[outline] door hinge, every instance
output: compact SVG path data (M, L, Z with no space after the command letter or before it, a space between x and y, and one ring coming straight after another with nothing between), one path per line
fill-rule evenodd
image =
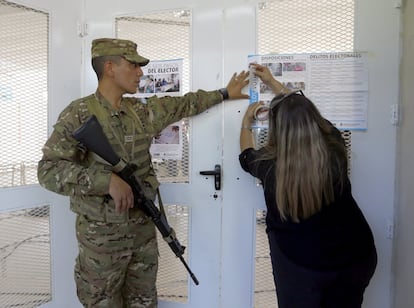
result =
M398 125L399 123L399 105L397 104L392 104L390 108L390 121L392 125Z
M82 38L88 35L88 25L87 23L78 21L77 24L77 35Z
M401 8L402 6L402 0L393 0L394 4L394 8Z
M393 239L394 237L394 225L391 221L387 221L386 226L386 238L389 239Z

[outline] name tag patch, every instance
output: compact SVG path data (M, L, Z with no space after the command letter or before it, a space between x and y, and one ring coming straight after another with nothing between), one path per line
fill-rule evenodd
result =
M133 142L133 136L131 135L126 135L124 139L126 144L127 143Z

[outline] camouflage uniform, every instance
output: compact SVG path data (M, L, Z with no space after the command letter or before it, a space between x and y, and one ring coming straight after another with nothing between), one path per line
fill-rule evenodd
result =
M127 161L136 164L138 168L135 174L140 178L150 193L151 198L155 199L155 193L159 184L152 169L149 149L152 139L167 126L183 118L197 114L222 101L222 97L219 91L207 91L200 90L180 97L147 98L145 103L130 97L123 97L120 111L116 110L99 92L74 101L62 111L51 135L43 148L43 156L38 165L38 182L47 189L63 195L70 195L70 208L77 214L76 231L79 247L79 253L75 267L75 277L79 299L85 307L157 307L157 299L155 283L158 264L158 250L154 223L140 210L135 208L119 215L115 214L115 203L108 195L112 167L89 152L82 149L70 134L92 114L96 115L110 143L117 154ZM112 40L114 46L108 50L117 55L120 50L132 55L129 61L146 64L145 59L136 53L136 45L130 41ZM92 56L100 56L103 50L92 48ZM102 42L97 40L93 46L98 46ZM103 41L103 47L107 46L108 42ZM117 50L116 46L126 43Z

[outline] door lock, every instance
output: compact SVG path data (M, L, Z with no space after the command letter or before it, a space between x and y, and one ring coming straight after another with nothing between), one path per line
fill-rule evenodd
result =
M214 175L214 180L215 190L220 190L221 188L221 166L217 164L216 163L214 170L202 171L200 171L200 174L203 175Z

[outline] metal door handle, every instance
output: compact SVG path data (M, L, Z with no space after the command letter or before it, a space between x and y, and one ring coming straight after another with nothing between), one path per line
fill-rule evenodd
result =
M216 191L221 189L221 166L217 164L216 163L214 170L202 171L200 171L200 174L203 175L214 175L214 181Z

